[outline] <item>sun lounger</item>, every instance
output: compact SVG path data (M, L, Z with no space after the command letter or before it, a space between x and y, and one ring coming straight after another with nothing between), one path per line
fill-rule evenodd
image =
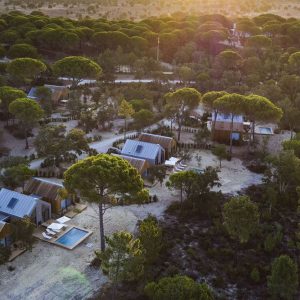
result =
M56 232L60 232L61 228L62 230L63 228L68 226L68 225L56 223L51 223L53 224L50 224L47 228L51 230Z
M186 168L179 165L177 165L174 167L180 170L184 170Z
M181 168L176 166L174 169L177 173L178 172L184 171L184 168Z
M48 240L52 239L52 237L48 235L44 232L42 232L43 237Z
M63 224L66 222L70 221L71 219L65 216L62 217L56 220L58 223Z
M179 164L179 165L184 168L188 167L187 166L187 165L182 163L181 161Z
M46 233L51 236L52 235L56 235L56 232L53 231L49 229L46 229Z

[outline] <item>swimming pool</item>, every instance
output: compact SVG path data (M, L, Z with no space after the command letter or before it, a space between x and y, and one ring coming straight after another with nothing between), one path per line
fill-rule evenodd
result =
M269 127L259 127L259 132L262 134L273 134L273 132L271 128Z
M74 248L89 236L92 232L91 232L81 229L74 227L68 231L56 240L55 243L56 243L64 247L69 249L73 249Z

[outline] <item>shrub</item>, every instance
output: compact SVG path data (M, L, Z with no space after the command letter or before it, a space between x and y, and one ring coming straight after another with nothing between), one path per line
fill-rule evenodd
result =
M0 265L6 263L8 260L11 254L11 251L9 247L4 247L4 246L0 244Z
M158 283L152 282L148 283L145 288L145 293L149 299L154 300L169 300L173 299L182 300L192 299L213 300L213 295L209 288L206 284L198 284L192 279L186 276L176 276L174 277L165 277L160 279Z
M268 287L271 294L274 298L289 299L293 299L293 297L297 291L298 287L298 269L297 265L289 256L285 255L281 255L280 257L276 258L272 265L271 276L268 277Z
M258 283L260 280L260 274L259 270L255 267L254 267L251 272L250 275L251 278L253 282Z
M283 235L281 231L278 231L274 234L268 234L264 242L264 250L267 252L272 252L276 246L280 243L283 237Z

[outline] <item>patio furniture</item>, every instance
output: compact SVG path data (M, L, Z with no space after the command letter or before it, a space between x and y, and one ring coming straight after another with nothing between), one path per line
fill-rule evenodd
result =
M47 228L46 231L48 235L49 233L50 237L52 235L56 235L56 232L53 231Z
M182 163L181 161L179 164L180 167L186 168L187 166L187 165Z
M61 224L63 224L71 220L71 219L65 216L62 217L55 220L57 221L57 222Z
M186 168L179 165L176 165L175 168L176 169L177 169L182 171Z
M54 222L54 220L52 219L50 219L41 224L41 226L46 227L47 228L50 224Z
M184 171L184 169L176 167L174 169L175 172L179 172Z
M52 239L52 237L48 235L44 232L42 232L43 237L48 240Z
M54 223L50 224L47 228L51 230L56 232L60 232L64 227L67 227L67 225L57 223Z

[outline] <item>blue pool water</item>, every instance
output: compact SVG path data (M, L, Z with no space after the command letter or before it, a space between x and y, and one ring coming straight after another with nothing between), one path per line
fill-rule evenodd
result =
M67 232L62 236L58 239L57 238L56 243L58 243L70 248L73 247L78 244L79 241L84 237L88 235L88 232L77 228L73 228Z
M272 132L271 128L265 127L260 127L259 130L261 134L272 134Z

